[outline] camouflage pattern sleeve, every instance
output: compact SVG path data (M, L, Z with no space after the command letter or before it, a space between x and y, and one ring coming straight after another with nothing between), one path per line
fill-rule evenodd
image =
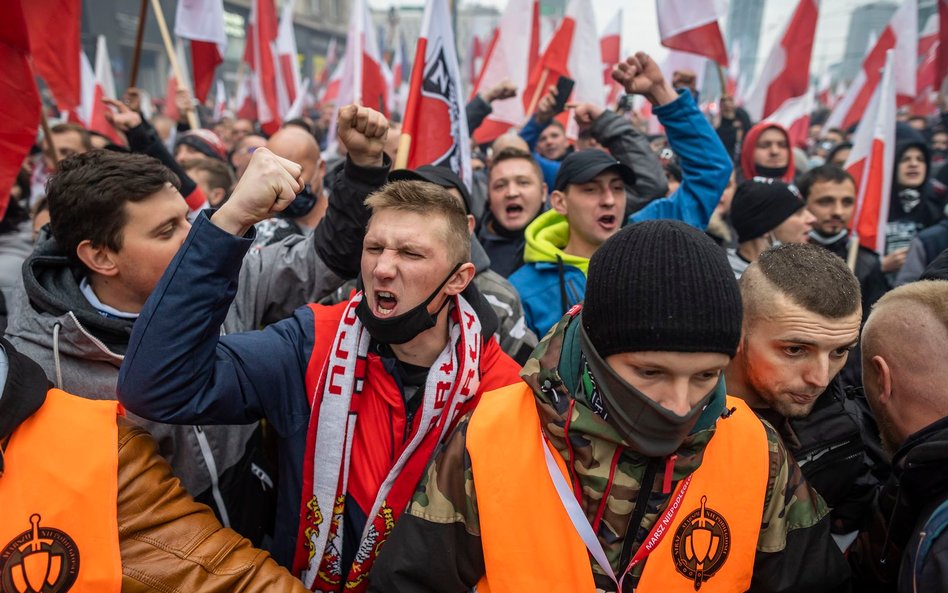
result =
M758 551L767 552L778 552L784 549L788 533L794 530L812 527L828 514L828 509L822 497L807 483L802 471L785 447L777 432L769 422L762 420L767 433L769 449L769 463L770 471L760 534L758 542Z
M466 448L466 433L470 418L469 415L461 419L455 431L430 464L420 482L405 514L437 524L461 524L469 535L479 537L480 533L476 497L470 457Z

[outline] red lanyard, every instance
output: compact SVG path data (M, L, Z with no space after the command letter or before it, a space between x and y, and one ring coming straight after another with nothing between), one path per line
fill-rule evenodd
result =
M683 501L692 477L691 474L680 482L664 512L656 522L648 536L618 579L615 574L597 537L550 451L550 446L541 433L541 442L545 455L547 469L562 503L577 533L583 541L589 552L607 575L617 586L617 591L621 593L623 580L633 567L645 559L650 553L656 549L671 527Z

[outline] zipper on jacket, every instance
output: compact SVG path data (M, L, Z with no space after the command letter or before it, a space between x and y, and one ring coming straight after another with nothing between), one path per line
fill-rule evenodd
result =
M656 458L650 458L640 485L640 490L637 497L634 510L628 524L620 557L619 567L620 571L627 567L631 559L633 551L632 543L636 540L646 513L648 501L652 490L654 480L661 460Z
M201 426L193 426L202 455L208 468L211 484L212 496L218 509L221 522L225 527L230 527L229 517L219 485L218 476L218 469L208 440Z

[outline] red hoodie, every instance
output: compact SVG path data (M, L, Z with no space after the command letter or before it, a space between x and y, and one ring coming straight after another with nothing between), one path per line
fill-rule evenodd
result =
M753 154L758 138L765 130L772 129L776 129L780 131L787 140L788 152L788 163L786 172L780 179L787 183L793 183L795 174L795 165L788 133L783 126L775 122L765 120L754 125L747 133L744 138L741 150L740 164L744 179L750 179L759 175L757 171L757 167L754 161Z

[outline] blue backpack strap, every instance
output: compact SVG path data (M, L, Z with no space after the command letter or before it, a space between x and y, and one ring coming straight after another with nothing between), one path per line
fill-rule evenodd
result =
M923 526L920 533L921 539L914 560L913 572L916 579L920 578L925 559L928 555L934 542L943 534L948 526L948 500L945 500L934 510L929 518Z

